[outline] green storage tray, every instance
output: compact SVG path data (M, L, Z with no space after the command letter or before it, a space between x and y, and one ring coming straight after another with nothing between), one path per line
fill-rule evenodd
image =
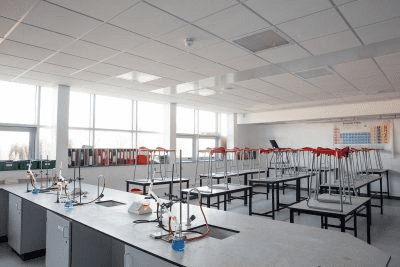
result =
M37 169L54 169L56 164L56 160L42 160L42 164L41 166L41 161L37 161Z
M20 161L17 161L18 165L18 169L21 170L28 170L30 162L30 160L24 160ZM32 164L31 169L37 169L37 166L38 162L36 161L32 161Z
M18 163L14 161L1 161L0 164L0 171L4 171L17 170L18 168Z

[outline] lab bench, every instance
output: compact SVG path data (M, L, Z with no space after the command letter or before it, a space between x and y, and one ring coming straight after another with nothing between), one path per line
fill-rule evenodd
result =
M143 215L131 214L127 212L130 203L135 200L144 201L143 196L106 188L103 200L112 200L127 204L113 207L105 207L95 204L74 207L70 212L65 211L63 203L55 203L56 196L52 194L38 194L26 193L26 185L0 185L1 194L14 195L46 211L47 223L47 238L54 236L53 241L46 241L48 267L53 267L51 260L57 258L55 247L66 245L62 251L69 252L63 266L109 266L116 267L127 266L181 266L264 266L268 265L291 266L340 266L349 265L372 266L386 266L390 260L389 255L363 241L343 233L306 226L268 220L264 218L213 209L203 208L209 224L240 232L225 239L221 240L210 237L187 243L185 251L180 253L173 251L170 244L164 241L152 239L149 234L160 231L154 223L133 224L136 219L152 220L156 217L154 213ZM192 227L204 225L203 216L198 206L191 206L190 212L197 217L192 223ZM83 190L89 192L89 196L97 196L97 186L83 184ZM179 215L179 205L174 205L171 212ZM5 207L4 198L0 198L0 210ZM106 262L96 265L100 259ZM186 205L183 205L183 212L186 213ZM156 204L152 202L153 209Z

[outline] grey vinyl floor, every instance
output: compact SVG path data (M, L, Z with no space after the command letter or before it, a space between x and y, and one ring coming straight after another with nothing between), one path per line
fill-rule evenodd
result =
M379 208L372 208L372 220L371 233L372 245L391 255L391 260L388 266L393 267L400 266L400 200L384 199L384 214L381 216ZM0 267L17 267L22 266L41 267L45 266L45 257L31 260L24 262L14 253L11 250L7 243L2 243L0 246ZM271 200L267 200L265 194L258 194L253 197L253 211L260 212L264 212L271 209ZM299 224L308 225L314 227L320 227L320 218L316 216L303 214L299 216L295 215L295 223ZM227 207L228 211L248 214L248 207L243 205L243 200L232 200ZM365 218L358 217L358 237L362 240L366 241L366 223ZM286 189L283 196L281 191L280 199L282 203L286 203L293 202L295 198L295 194L294 190ZM285 209L277 213L277 220L289 222L289 211ZM256 188L255 191L261 191L265 192L265 188ZM340 231L339 229L331 228L326 231ZM335 223L332 218L329 223ZM270 218L265 217L265 220L272 220ZM199 200L191 200L195 203ZM350 235L354 233L349 231ZM301 193L306 195L306 192Z

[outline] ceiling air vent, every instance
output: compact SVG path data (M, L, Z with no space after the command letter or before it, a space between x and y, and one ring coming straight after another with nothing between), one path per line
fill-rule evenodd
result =
M333 72L325 68L318 68L320 69L315 69L293 73L297 76L301 78L306 79L314 78L323 76L335 74Z
M237 44L253 52L258 52L267 49L287 44L290 43L285 39L283 38L279 35L273 30L268 30L263 32L248 36L234 41Z

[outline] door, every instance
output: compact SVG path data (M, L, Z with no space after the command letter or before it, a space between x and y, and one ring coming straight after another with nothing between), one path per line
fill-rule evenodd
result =
M71 223L64 218L53 213L54 212L47 211L46 236L46 267L70 267L70 232Z
M127 245L125 245L125 253L124 257L125 267L168 267L177 266L175 265L170 263L139 250Z
M21 243L22 235L21 237L22 213L22 200L21 198L10 193L9 196L9 201L8 234L8 243L12 249L13 248L18 254L21 254Z

